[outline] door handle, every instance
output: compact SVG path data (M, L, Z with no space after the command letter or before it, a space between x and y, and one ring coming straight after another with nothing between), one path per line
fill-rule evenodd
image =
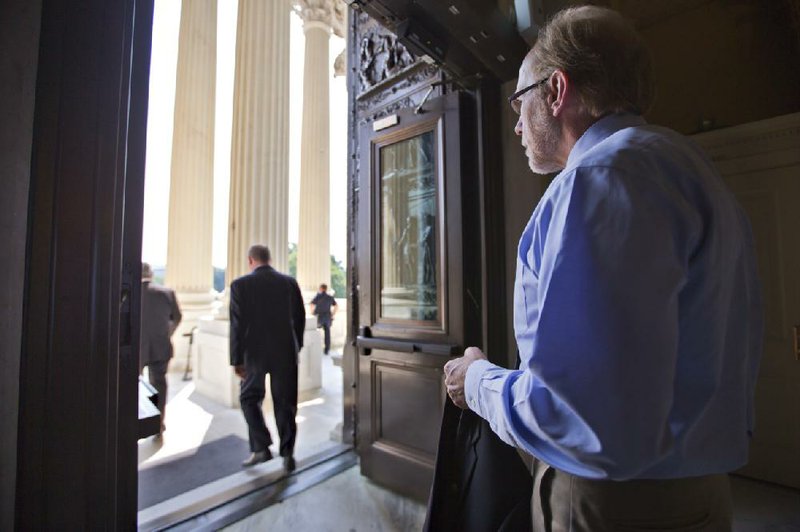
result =
M371 356L371 348L369 345L365 345L364 341L371 338L372 335L370 327L366 326L359 327L359 332L355 340L356 347L360 350L360 354L364 356Z
M356 337L356 345L364 350L369 351L373 349L378 349L409 353L414 351L414 346L413 342L404 341L389 339L375 338L360 336Z
M424 343L413 341L382 338L376 338L360 335L356 339L356 346L360 348L364 356L369 356L372 349L378 349L397 352L410 353L420 353L449 356L457 354L459 350L459 346L450 344Z

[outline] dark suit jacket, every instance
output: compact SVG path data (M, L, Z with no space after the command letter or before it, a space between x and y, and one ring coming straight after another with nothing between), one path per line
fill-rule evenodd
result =
M147 282L143 282L141 299L142 307L141 320L140 365L143 366L151 363L169 360L173 355L171 336L180 323L182 316L173 290Z
M445 405L432 487L428 503L428 511L423 532L526 532L531 530L531 513L532 477L515 449L503 442L491 429L489 423L470 410L461 410L448 399Z
M303 334L305 327L305 310L299 286L293 278L278 272L269 266L262 266L232 282L230 289L230 365L244 365L248 368L270 371L284 367L288 364L296 364L299 351L303 344Z

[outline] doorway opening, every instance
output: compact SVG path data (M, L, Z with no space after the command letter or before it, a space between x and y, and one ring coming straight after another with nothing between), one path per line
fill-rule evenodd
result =
M167 374L167 398L163 433L138 440L138 520L140 528L160 528L177 523L286 477L280 458L245 468L241 463L250 454L247 426L238 404L238 380L229 364L226 292L232 280L243 273L230 266L231 249L228 238L237 207L229 198L235 143L235 67L237 60L238 3L234 0L217 0L216 16L210 16L177 0L155 0L147 139L142 257L154 270L153 282L174 289L184 318L172 337L174 349ZM346 285L346 149L346 107L330 104L330 208L318 215L330 217L331 290L339 306L331 330L330 354L323 354L323 336L308 308L304 347L300 352L295 475L351 448L345 435L342 364L347 316ZM298 241L299 184L302 101L304 68L304 27L297 12L285 11L290 37L288 149L288 221L287 243L260 242L288 259L275 267L280 271L296 276L296 249L304 243ZM203 75L211 89L202 94L214 111L208 119L206 154L189 157L206 184L213 183L213 209L197 209L177 215L182 199L176 195L194 194L203 181L199 175L176 186L175 174L180 165L181 135L197 133L196 122L186 125L187 101L197 97ZM187 290L183 250L191 256L201 244L210 247L210 260L200 289ZM207 67L192 66L192 91L180 90L182 61L180 46L205 47ZM277 457L278 433L268 387L262 410L273 441L272 452ZM330 77L330 101L345 101L345 79ZM329 51L329 68L345 42L332 34ZM185 31L182 9L191 10L193 39L180 36ZM209 229L200 237L175 233L201 224ZM214 37L211 47L201 34L205 31ZM303 291L306 305L316 294ZM143 369L142 380L149 380L149 368Z
M284 476L280 460L276 459L245 469L239 464L249 453L247 441L247 427L240 409L223 405L199 393L191 380L184 381L180 372L170 371L168 375L169 393L165 421L168 428L160 438L148 437L138 441L138 525L175 523L224 503L244 493L278 480ZM320 461L341 453L348 447L341 443L342 419L342 371L331 356L324 358L322 364L322 388L301 394L298 400L297 426L298 430L295 453L298 464L298 473ZM263 408L267 426L276 443L278 436L271 404L265 401Z

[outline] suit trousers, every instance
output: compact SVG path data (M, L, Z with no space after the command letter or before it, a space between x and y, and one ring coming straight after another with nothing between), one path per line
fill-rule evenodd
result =
M332 324L332 317L329 313L325 315L319 315L317 320L318 324L318 328L322 328L324 333L324 353L328 354L330 349L331 337L330 329Z
M556 469L537 459L533 459L532 470L534 482L532 501L532 527L535 532L578 532L582 531L601 532L650 531L655 530L716 532L732 530L732 503L728 476L724 474L672 479L650 479L619 481L585 479Z
M295 443L297 430L296 426L298 378L297 365L291 364L284 368L270 371L271 378L270 385L275 418L280 439L279 454L283 456L292 456ZM265 379L267 371L246 367L246 377L240 384L240 403L249 431L249 443L251 452L260 452L268 449L272 442L270 434L266 426L262 409L263 400L266 394Z
M165 409L168 393L166 376L169 360L153 362L145 365L148 369L148 381L156 390L158 394L157 400L158 402L157 406L161 414L161 430L164 431L164 425Z

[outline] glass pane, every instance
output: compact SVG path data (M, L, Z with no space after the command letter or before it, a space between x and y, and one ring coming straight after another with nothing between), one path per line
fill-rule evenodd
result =
M437 253L436 230L437 221L436 180L434 155L434 132L427 132L416 137L383 147L380 151L382 263L381 306L381 316L387 318L432 321L439 321L439 289L437 275L439 258Z

